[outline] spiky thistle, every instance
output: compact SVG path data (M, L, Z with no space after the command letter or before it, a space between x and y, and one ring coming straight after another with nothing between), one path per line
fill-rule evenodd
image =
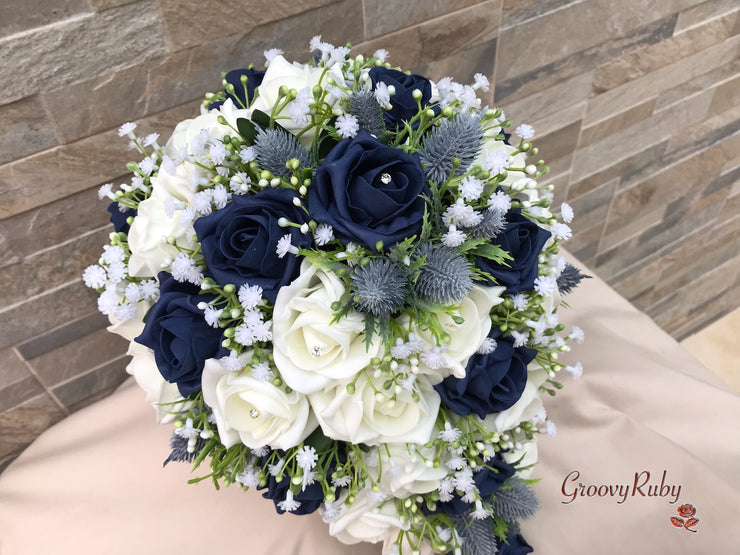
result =
M578 268L566 262L565 267L557 279L557 286L560 293L564 294L568 294L577 287L582 279L587 278L591 278L591 276L584 274L582 274Z
M505 213L497 210L488 209L482 212L483 220L471 230L474 236L482 238L493 238L503 231L506 225Z
M497 491L492 503L492 509L493 513L499 515L509 524L513 524L522 519L527 519L534 515L540 506L532 488L523 483L516 483L510 488L504 489L502 488Z
M426 174L429 179L438 183L443 183L450 177L453 167L452 160L454 156L462 162L453 175L458 176L466 172L480 152L483 144L483 131L477 119L469 115L460 114L452 120L442 119L439 125L429 132L419 153L420 157L425 169Z
M356 304L359 310L379 317L384 318L403 308L408 286L408 280L403 270L395 263L387 259L372 259L365 265L357 266L351 275L350 280L355 290Z
M379 138L385 130L385 126L383 118L383 112L372 91L363 89L354 92L350 98L349 103L348 111L357 118L360 128Z
M462 551L463 555L488 555L498 552L499 540L494 533L492 524L490 519L483 519L479 520L472 517L472 509L465 512L458 514L449 515L454 525L458 536L462 541Z
M288 178L293 174L286 166L286 162L292 159L298 159L301 167L311 167L311 157L309 151L299 143L295 137L280 128L260 130L256 136L254 145L256 160L260 167L271 172L276 176Z
M436 246L426 243L419 247L416 252L417 257L426 256L418 277L414 285L415 292L424 300L442 304L456 304L472 289L473 283L469 263L452 248L444 246Z
M170 443L171 453L163 463L164 466L171 462L183 462L192 463L204 447L206 442L202 437L198 437L195 442L195 449L191 451L188 450L188 446L189 440L174 433L170 437Z

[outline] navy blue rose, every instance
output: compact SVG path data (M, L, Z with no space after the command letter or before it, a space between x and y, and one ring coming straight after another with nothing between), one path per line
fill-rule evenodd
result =
M234 86L234 93L233 95L227 91L226 97L231 98L237 108L241 108L246 99L247 105L253 101L255 96L255 90L262 82L265 72L264 70L246 69L236 69L228 72L225 76L225 81ZM215 109L220 107L225 101L218 101L210 104L208 109ZM241 81L242 74L247 76L246 91L244 86Z
M519 210L511 210L506 215L506 225L503 231L491 240L497 244L514 258L507 261L508 265L497 264L491 260L481 257L476 258L475 263L477 267L493 276L496 281L482 280L488 285L502 285L506 287L505 294L513 294L524 291L530 291L534 289L534 281L538 274L538 257L545 243L551 234L521 214Z
M373 249L379 240L389 247L421 231L425 202L420 195L428 193L425 175L418 155L409 155L400 150L388 146L373 137L366 130L361 130L354 139L347 139L337 144L318 168L308 195L309 211L315 220L332 226L336 237L345 242L351 241Z
M498 452L495 457L486 462L482 468L473 473L473 479L482 499L486 500L493 496L506 481L514 475L515 471L514 467L505 462ZM438 502L436 507L433 513L461 514L470 509L473 504L465 502L458 494L453 493L453 497L450 501Z
M295 227L280 227L277 222L282 216L299 225L306 222L306 213L292 203L297 194L291 190L269 188L250 196L237 196L225 207L195 221L194 227L201 244L202 252L210 275L221 285L231 283L238 287L245 283L262 287L264 297L273 303L281 286L287 285L298 275L300 263L297 257L289 253L280 259L276 251L278 241L286 234L291 235L292 245L299 247L310 247L312 240L308 234L303 234Z
M324 492L320 483L316 481L312 484L308 485L293 495L293 500L300 503L299 507L290 513L298 515L310 514L316 511L324 501ZM279 504L286 499L291 483L291 478L286 471L280 480L270 474L266 476L266 484L256 488L260 490L265 490L262 494L263 498L273 500L277 513L282 514L286 512ZM332 456L330 464L324 469L324 475L327 481L336 469L336 460ZM346 456L342 442L338 442L339 447L338 458L341 464L346 463ZM258 461L257 465L264 465L264 459ZM283 450L278 450L282 459L284 454ZM338 487L337 495L342 488ZM314 471L318 470L317 466Z
M199 295L200 288L191 284L178 282L169 273L161 272L158 276L160 287L160 298L154 305L148 315L143 332L135 341L152 349L158 369L165 380L176 384L181 395L187 397L201 389L201 376L205 361L210 358L223 356L228 353L222 347L222 330L208 326L204 318L203 311L197 307L198 303L211 300L213 295Z
M533 548L527 543L521 534L515 534L511 533L506 538L506 544L502 541L498 541L499 548L496 555L525 555L533 552Z
M488 336L496 341L497 345L494 351L488 354L474 354L468 362L464 379L449 376L435 387L445 405L458 414L462 415L477 414L482 420L488 414L500 412L514 405L523 393L527 380L527 365L536 357L536 351L522 346L514 348L512 336L501 337L501 330L495 327Z
M418 89L421 93L421 107L429 106L432 93L431 82L423 76L412 74L407 74L398 70L381 67L375 67L370 70L369 74L374 88L377 83L381 81L387 85L395 87L395 93L390 98L391 109L383 114L387 130L395 131L397 127L402 127L404 121L409 122L418 112L417 102L413 97L413 90ZM418 127L418 122L414 122L413 128ZM435 112L439 109L435 105Z
M125 212L120 212L118 202L114 201L108 205L107 210L110 214L110 221L116 233L122 232L128 234L130 227L127 221L129 216L135 217L138 211L134 209L130 209Z

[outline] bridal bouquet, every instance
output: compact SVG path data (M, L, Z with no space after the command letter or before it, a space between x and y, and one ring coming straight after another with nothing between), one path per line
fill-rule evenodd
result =
M179 123L164 146L155 134L138 138L131 122L119 128L144 158L127 166L134 173L129 184L102 186L99 197L109 197L114 232L99 261L85 270L84 282L99 291L99 308L112 322L111 330L131 340L129 371L143 387L161 422L174 423L169 461L186 461L206 471L196 479L260 490L282 512L305 514L319 511L331 535L344 543L384 542L384 553L525 553L531 550L519 533L518 521L537 510L529 476L537 459L536 436L555 432L540 398L560 387L558 354L583 337L580 328L565 331L557 319L561 296L583 277L559 255L559 243L569 238L572 211L566 203L553 213L551 190L536 181L548 168L534 159L533 128L522 124L510 135L503 111L482 106L476 92L489 90L486 78L478 74L472 87L444 78L437 82L390 67L383 49L368 58L313 38L311 64L290 63L275 49L265 52L267 69L238 69L223 75L224 92L207 95L199 116ZM564 367L577 376L581 367Z

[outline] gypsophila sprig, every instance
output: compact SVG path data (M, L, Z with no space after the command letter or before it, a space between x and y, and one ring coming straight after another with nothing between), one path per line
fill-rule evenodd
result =
M83 272L83 283L99 292L98 308L112 320L112 331L131 341L129 370L146 389L161 422L174 425L167 462L189 462L200 475L189 481L260 489L280 513L320 513L331 534L344 543L384 541L384 551L404 554L422 551L493 553L511 541L525 549L518 522L534 513L537 503L529 483L539 433L555 434L540 398L562 388L557 375L562 369L577 379L584 372L580 362L559 362L559 356L584 339L583 329L559 322L560 294L570 292L584 276L560 255L560 244L572 235L573 208L564 203L551 213L552 191L542 178L548 170L531 141L535 131L524 123L515 128L515 144L503 111L486 107L477 94L490 90L487 77L477 73L468 85L445 77L436 82L391 66L385 49L366 58L314 36L310 64L290 63L277 48L266 49L264 61L222 74L222 91L206 94L200 114L179 124L166 143L155 132L138 137L136 124L124 123L118 131L138 154L127 183L101 185L97 197L108 200L114 230L100 257ZM371 531L346 523L381 514Z

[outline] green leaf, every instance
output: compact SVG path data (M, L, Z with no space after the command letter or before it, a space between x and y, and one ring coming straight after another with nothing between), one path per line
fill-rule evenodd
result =
M498 263L508 266L505 262L505 260L512 260L511 256L507 251L503 250L500 246L489 243L485 243L476 247L472 252L474 255L492 260Z
M304 444L314 447L318 453L326 451L332 446L333 440L325 436L319 426L304 440Z
M271 128L271 120L269 115L262 111L254 108L251 118L252 122L256 123L258 125L263 129L267 129Z
M252 122L245 118L238 118L236 124L237 122L237 128L240 134L244 139L248 145L254 144L254 140L257 135L257 130L255 126Z
M319 160L323 160L329 153L339 142L338 140L327 134L319 139L318 147L317 156Z

